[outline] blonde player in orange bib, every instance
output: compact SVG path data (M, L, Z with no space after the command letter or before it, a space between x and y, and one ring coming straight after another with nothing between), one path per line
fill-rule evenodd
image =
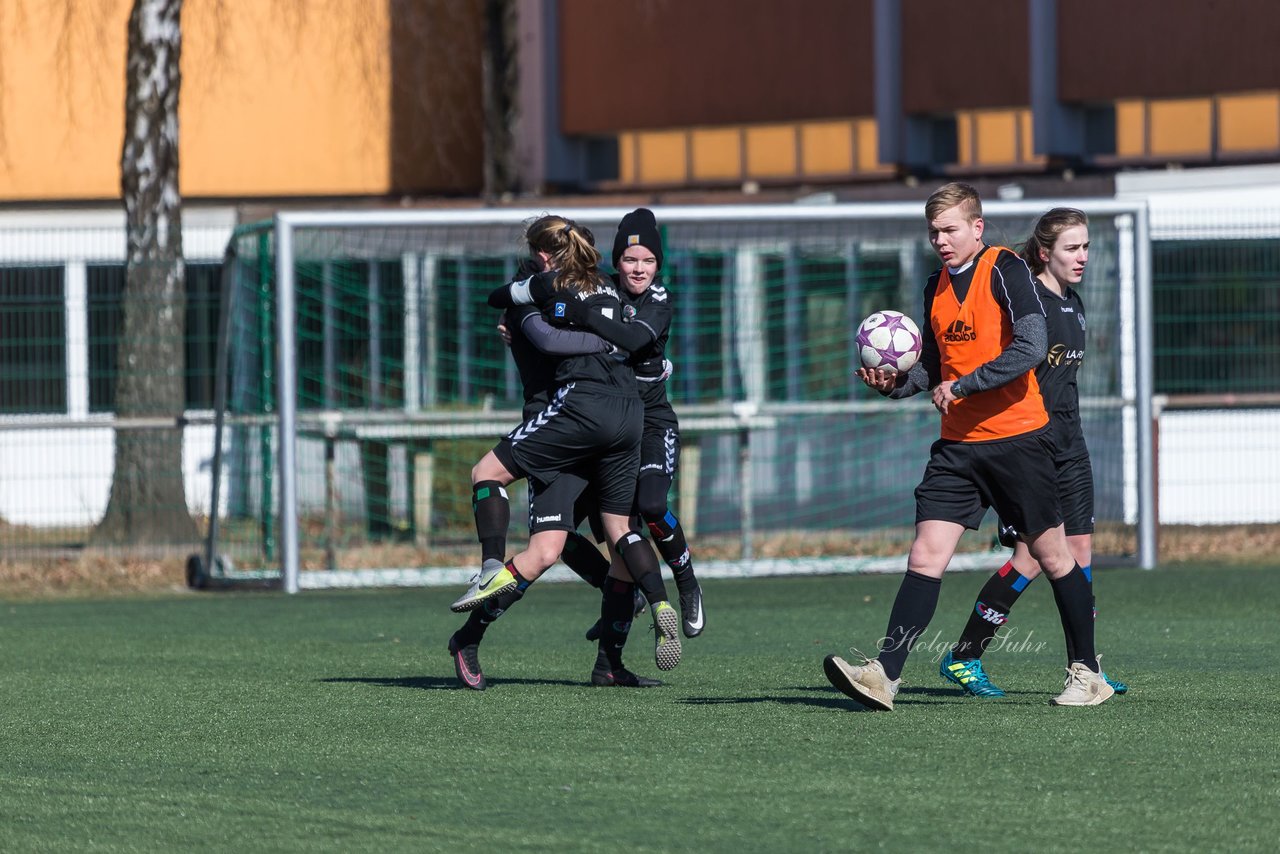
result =
M1026 263L1013 250L984 243L981 199L973 186L952 182L935 191L924 207L930 242L943 265L925 285L922 353L918 364L904 375L862 368L858 374L867 385L892 398L902 398L928 390L941 417L941 438L934 443L922 481L916 490L916 533L909 553L907 571L894 602L878 657L854 665L833 654L824 660L824 672L835 687L867 708L892 711L909 651L934 616L942 577L965 529L976 529L990 506L1017 531L1051 582L1066 636L1070 638L1073 654L1064 691L1050 701L1057 705L1098 705L1115 693L1100 673L1094 643L1092 584L1068 548L1059 501L1049 420L1034 372L1048 351L1045 312Z

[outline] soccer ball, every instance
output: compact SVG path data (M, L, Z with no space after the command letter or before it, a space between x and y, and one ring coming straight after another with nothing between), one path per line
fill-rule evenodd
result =
M862 365L869 369L881 368L893 372L906 372L918 361L921 348L921 339L918 327L909 317L897 311L885 310L871 314L860 325L855 338Z

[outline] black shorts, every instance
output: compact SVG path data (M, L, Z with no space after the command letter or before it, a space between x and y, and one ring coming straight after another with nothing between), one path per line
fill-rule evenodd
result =
M656 429L648 427L644 430L641 442L639 476L654 475L663 475L672 480L678 467L680 448L680 440L678 428L669 426Z
M936 520L953 522L977 530L988 507L993 507L1002 519L1019 531L1035 534L1056 526L1063 521L1056 482L1052 439L1043 431L1028 435L998 442L966 443L943 440L935 441L922 481L916 490L916 522Z
M589 482L587 487L578 498L574 507L575 529L580 527L584 521L588 523L589 529L596 543L604 543L607 536L603 526L603 522L599 510L599 501L594 488Z
M1086 455L1065 460L1058 460L1056 464L1056 479L1066 536L1092 535L1095 527L1094 508L1094 485L1090 458ZM1002 517L999 521L999 539L1004 546L1013 547L1017 538L1018 528L1005 522Z
M529 520L528 527L530 535L545 531L558 530L571 532L578 528L578 520L575 516L575 505L588 486L587 480L579 474L563 471L551 483L546 483L535 477L528 478L529 502Z
M642 427L642 404L637 396L616 394L593 389L593 383L569 383L556 392L547 408L509 433L504 451L531 481L537 481L545 494L562 473L570 472L589 480L596 492L601 512L628 515L635 495Z
M514 457L511 451L511 440L509 435L501 438L491 451L512 476L513 480L527 479L528 474ZM522 411L522 421L526 422L546 408L548 395L540 394L531 399L527 399ZM537 405L540 398L542 405Z

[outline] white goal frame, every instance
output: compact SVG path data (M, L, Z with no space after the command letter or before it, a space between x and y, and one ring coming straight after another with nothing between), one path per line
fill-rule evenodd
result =
M1136 452L1136 482L1125 487L1136 507L1137 565L1147 570L1156 563L1156 508L1153 435L1153 302L1149 214L1146 202L1077 198L983 203L986 216L1034 216L1054 206L1079 207L1090 214L1116 216L1121 246L1128 244L1132 251L1120 253L1121 279L1119 286L1122 325L1131 324L1134 351L1122 358L1122 405L1125 418L1125 447ZM300 591L297 447L298 434L295 315L295 235L300 229L497 225L509 224L515 229L532 217L545 213L545 208L414 211L307 211L278 213L274 219L277 325L276 379L278 396L279 557L283 590L291 594ZM810 205L655 206L660 223L758 221L868 221L886 218L906 219L923 216L920 202ZM558 213L577 219L618 221L630 208L555 208ZM753 419L764 414L739 404L724 416ZM850 402L848 411L857 411L859 404Z

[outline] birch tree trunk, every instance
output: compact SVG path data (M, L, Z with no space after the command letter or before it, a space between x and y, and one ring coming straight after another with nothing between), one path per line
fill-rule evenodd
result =
M178 111L180 87L181 15L183 0L134 0L128 24L125 132L121 160L122 193L126 214L127 252L125 285L122 300L122 327L117 354L116 416L178 418L184 411L184 373L185 275L179 183ZM193 543L199 534L187 510L182 465L182 432L180 428L120 431L116 435L114 472L108 508L89 541L95 546Z

